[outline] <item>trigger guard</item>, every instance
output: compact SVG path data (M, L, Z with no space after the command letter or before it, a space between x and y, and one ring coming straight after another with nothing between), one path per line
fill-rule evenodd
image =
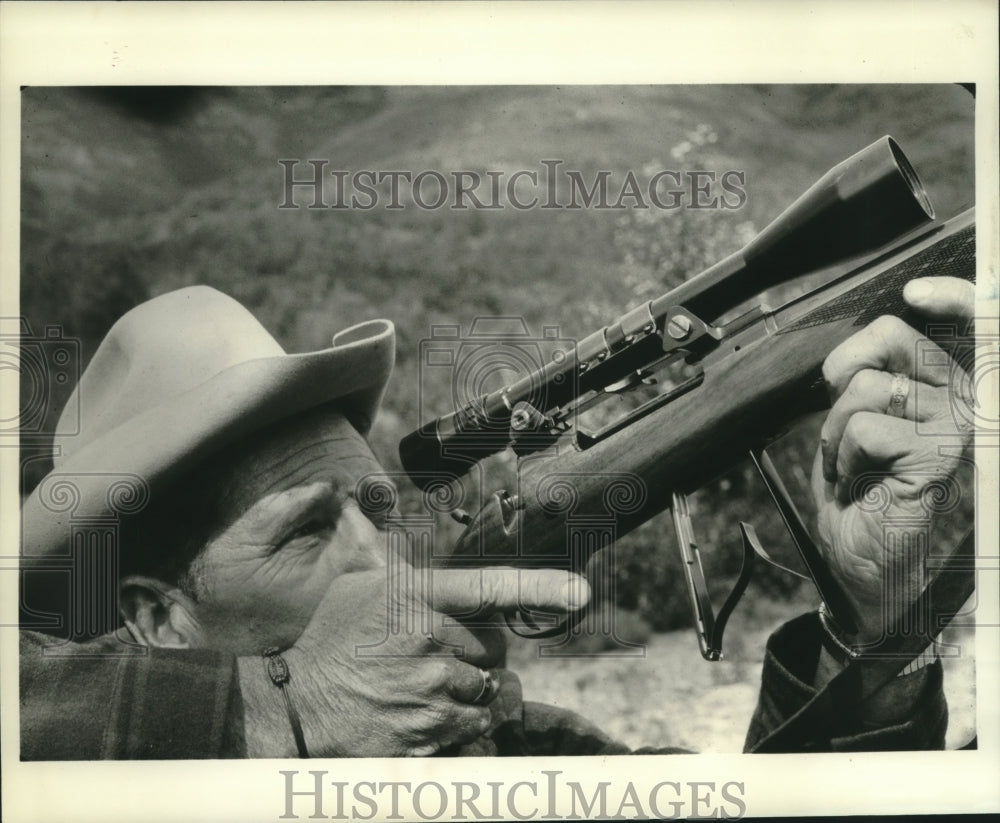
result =
M516 636L528 639L545 639L563 635L577 625L582 617L582 610L575 613L571 616L554 626L547 628L540 627L533 619L530 612L519 609L513 612L504 613L504 620L507 627ZM515 622L514 617L521 622ZM529 630L524 630L526 625Z

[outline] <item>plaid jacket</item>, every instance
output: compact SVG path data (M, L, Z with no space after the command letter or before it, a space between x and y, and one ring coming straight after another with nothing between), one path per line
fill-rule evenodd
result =
M50 637L22 630L20 656L21 756L23 760L156 759L245 757L242 704L234 658L208 651L147 649L126 646L109 637L85 644L59 644ZM923 694L907 720L885 728L865 728L845 712L810 685L820 648L816 615L805 615L781 627L768 642L759 699L747 734L746 751L767 748L774 734L798 723L796 750L831 751L916 750L943 747L947 718L940 663L932 665ZM504 670L499 697L492 703L493 721L489 731L477 741L443 754L481 756L626 754L630 751L575 713L523 700L517 676ZM826 729L803 709L814 702L820 704L821 715L832 719ZM637 753L673 753L681 748L640 749Z

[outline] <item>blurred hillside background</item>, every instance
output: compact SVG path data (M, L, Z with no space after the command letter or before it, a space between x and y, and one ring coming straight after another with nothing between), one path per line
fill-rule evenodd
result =
M957 85L799 86L139 88L29 88L22 93L21 312L37 336L54 324L81 341L84 365L113 321L137 302L184 285L209 284L241 300L290 352L322 349L336 330L371 317L391 317L398 330L397 370L372 439L383 465L398 470L396 443L418 423L419 343L436 323L468 325L478 315L521 315L532 332L557 324L564 337L579 338L734 251L833 165L886 133L896 137L923 179L939 216L950 217L973 202L973 97ZM578 708L633 744L671 741L703 749L738 750L751 704L765 636L777 623L813 603L815 596L786 577L768 573L752 587L731 621L729 663L700 664L693 636L667 633L690 623L690 607L677 564L669 520L660 517L619 544L612 604L622 638L648 644L645 658L538 660L533 645L515 643L512 654L529 696ZM278 159L328 159L328 170L538 170L543 159L559 159L589 180L605 169L617 180L661 169L744 170L747 201L739 210L420 210L280 210L284 174ZM737 520L752 519L766 547L781 555L788 538L749 468L720 479L693 499L695 523L717 604L739 569ZM796 495L805 505L816 423L786 437L776 457ZM71 386L53 385L38 429L50 433ZM486 492L509 484L511 461L500 457L486 469ZM450 411L447 381L425 384L435 412ZM29 490L49 469L45 459L28 462L23 491ZM419 494L404 487L401 508L420 510ZM597 653L606 643L583 639L577 650ZM440 525L447 540L458 535L458 526L446 518ZM25 457L44 452L44 443L26 448ZM662 706L666 694L675 695L672 712Z

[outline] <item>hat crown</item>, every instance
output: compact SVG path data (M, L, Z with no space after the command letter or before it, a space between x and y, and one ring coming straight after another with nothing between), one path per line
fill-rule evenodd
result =
M111 330L86 369L56 429L60 451L56 468L31 493L21 509L22 550L27 557L67 553L73 518L120 516L118 483L123 478L144 491L134 499L141 503L194 470L220 449L242 441L252 448L252 435L263 427L321 405L334 404L363 436L369 432L394 364L395 328L389 320L373 320L357 324L335 335L329 348L288 355L254 317L236 301L208 287L191 287L157 297L129 311ZM126 554L141 550L142 546L119 546ZM134 514L142 508L138 503L128 511ZM64 493L67 479L73 493Z
M156 297L130 310L114 324L87 366L56 427L55 437L61 448L55 462L57 467L81 447L132 418L168 400L191 390L229 368L250 360L285 355L284 350L245 307L230 297L208 286L193 286Z

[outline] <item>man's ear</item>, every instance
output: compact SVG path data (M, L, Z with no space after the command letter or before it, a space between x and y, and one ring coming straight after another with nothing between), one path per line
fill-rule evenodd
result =
M202 645L202 630L196 615L195 605L188 596L175 587L153 578L137 575L131 575L121 580L119 588L119 608L125 624L139 643L152 647L173 648L195 648Z

